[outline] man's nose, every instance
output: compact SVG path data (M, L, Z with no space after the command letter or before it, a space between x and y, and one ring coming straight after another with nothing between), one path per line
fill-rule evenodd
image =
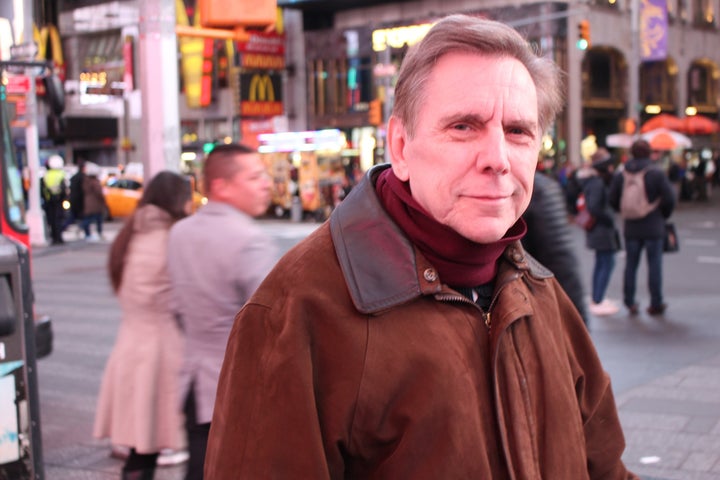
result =
M480 140L479 150L476 159L476 168L481 172L490 172L496 174L502 174L509 171L509 167L507 141L505 137L505 132L500 128L495 128L491 129L487 129Z

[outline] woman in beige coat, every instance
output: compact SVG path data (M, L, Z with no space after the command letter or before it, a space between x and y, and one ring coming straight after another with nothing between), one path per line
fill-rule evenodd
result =
M111 438L112 444L130 447L130 454L123 469L123 480L148 480L153 478L158 454L164 448L176 449L182 446L182 419L178 406L178 377L183 351L183 342L180 329L170 310L170 281L167 270L167 241L169 229L174 222L188 215L191 207L191 186L185 178L167 170L158 174L149 182L135 212L121 229L111 248L108 267L112 285L119 299L122 311L122 318L116 342L107 364L101 385L93 435L99 438Z

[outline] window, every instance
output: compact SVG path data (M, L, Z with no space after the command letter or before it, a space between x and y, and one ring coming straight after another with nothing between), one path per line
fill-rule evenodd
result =
M8 113L6 107L6 103L3 98L0 105L0 135L2 135L0 150L2 157L0 160L0 167L4 170L0 175L6 178L7 184L0 181L0 187L4 187L5 192L1 192L4 197L3 203L5 207L4 215L11 227L15 230L22 232L28 231L25 216L25 205L24 194L21 175L16 162L14 154L14 146L11 137L11 132L8 119ZM0 92L0 96L5 97L4 89Z
M583 83L582 97L584 101L610 100L624 102L624 98L622 81L625 76L625 64L620 53L614 49L602 48L595 48L586 52L582 67Z
M669 59L665 61L651 62L643 63L640 68L640 99L643 104L648 105L660 105L663 110L675 110L676 106L677 68L673 60Z
M694 0L693 8L695 25L701 27L711 27L715 25L716 10L714 4L715 0Z
M717 96L718 88L718 77L720 74L718 67L708 60L698 60L693 63L688 71L688 80L687 85L688 91L687 100L688 106L703 106L716 107L715 100Z

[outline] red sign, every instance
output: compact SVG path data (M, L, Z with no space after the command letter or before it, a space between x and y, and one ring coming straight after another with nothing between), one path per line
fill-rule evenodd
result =
M27 104L25 99L18 99L14 102L15 104L15 110L16 116L24 116L27 112L27 107L26 109Z
M30 77L23 75L14 75L7 77L7 81L6 90L8 94L25 94L29 92L30 88Z
M237 50L244 53L256 53L274 55L283 55L285 51L285 36L274 32L254 32L250 34L247 42L237 42Z

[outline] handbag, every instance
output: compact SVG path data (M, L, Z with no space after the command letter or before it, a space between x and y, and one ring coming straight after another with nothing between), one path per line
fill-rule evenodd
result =
M594 226L596 222L595 217L591 215L587 209L583 209L576 214L574 218L574 223L582 228L587 231L591 230Z
M671 222L665 222L665 234L664 238L663 251L667 253L679 252L679 242L675 225Z
M591 230L594 226L596 222L595 216L591 215L586 206L585 198L584 193L581 192L578 196L576 200L576 209L577 213L574 218L574 223L582 228L587 231Z

